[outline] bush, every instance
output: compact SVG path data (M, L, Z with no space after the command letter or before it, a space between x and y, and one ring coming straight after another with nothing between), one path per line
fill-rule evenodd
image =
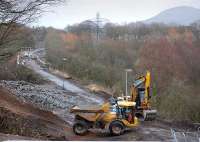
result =
M37 83L35 84L42 83L43 83L47 80L42 79L41 76L35 73L31 70L23 66L19 65L14 65L6 64L8 65L4 65L0 67L0 80L21 80L26 81L32 83Z
M78 33L73 40L73 47L70 46L70 41L62 38L66 33L54 30L55 31L48 31L46 39L47 61L51 63L53 67L63 70L80 80L93 81L110 88L113 88L119 94L125 87L125 76L124 69L129 68L133 68L133 78L144 73L146 70L150 70L152 74L152 79L151 81L153 85L152 92L154 94L153 103L159 111L160 116L167 119L199 121L200 117L199 104L200 104L199 95L200 90L198 89L200 84L200 58L199 54L200 48L197 46L200 41L193 34L190 27L172 27L153 25L147 26L143 26L147 28L141 28L143 35L129 35L131 31L136 32L131 30L122 34L114 32L119 30L118 25L111 33L100 40L96 41L83 32ZM62 62L62 58L67 58L66 62ZM159 96L155 96L155 94L159 94ZM75 34L73 32L69 34Z
M83 40L84 38L82 37L76 40L76 47L69 47L69 41L65 42L62 38L63 34L58 31L49 30L46 37L47 61L51 63L53 67L63 70L63 69L76 78L81 79L79 80L94 81L110 88L119 88L116 90L122 90L124 86L122 82L125 68L133 68L134 64L134 61L136 61L137 53L139 48L137 47L140 45L138 41L126 41L128 42L120 41L115 41L111 39L102 40L97 44L93 44L92 40ZM66 62L62 62L62 58L66 58L67 60Z
M158 109L159 115L163 118L170 120L180 121L181 120L188 121L199 122L200 120L200 110L199 112L200 104L200 96L199 96L195 93L194 88L190 86L184 85L180 81L174 80L168 88L162 95L156 96L156 99L154 100L156 108Z

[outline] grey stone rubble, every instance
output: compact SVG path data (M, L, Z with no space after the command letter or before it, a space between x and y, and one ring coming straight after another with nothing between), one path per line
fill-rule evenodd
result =
M64 119L68 122L72 120L72 116L69 114L69 110L72 106L77 105L94 104L96 104L90 101L89 101L84 98L82 98L74 93L65 91L62 88L55 85L51 83L50 84L38 85L30 83L23 81L0 81L0 86L9 89L12 93L12 94L16 95L19 100L25 102L33 104L33 105L42 109L52 111L63 118Z

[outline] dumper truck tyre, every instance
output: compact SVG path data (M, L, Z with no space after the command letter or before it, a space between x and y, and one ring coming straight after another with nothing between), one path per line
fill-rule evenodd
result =
M77 135L86 135L88 132L88 127L86 122L82 121L77 121L79 122L75 122L73 126L73 132Z
M125 128L122 122L118 121L115 121L111 122L111 123L109 127L109 130L111 135L118 136L124 133Z

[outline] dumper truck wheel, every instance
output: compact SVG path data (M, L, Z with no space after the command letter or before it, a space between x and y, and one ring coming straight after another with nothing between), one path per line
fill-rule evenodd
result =
M109 130L112 135L118 136L124 133L124 129L125 129L123 124L122 123L118 121L115 121L111 123L109 127Z
M86 122L83 121L80 121L76 122L73 126L73 132L78 135L83 135L87 134L88 131L88 127Z

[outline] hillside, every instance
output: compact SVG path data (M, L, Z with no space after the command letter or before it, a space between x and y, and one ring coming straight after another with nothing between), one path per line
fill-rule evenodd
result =
M143 22L148 24L151 23L160 23L171 24L184 25L188 25L200 19L200 9L197 9L197 8L182 6L184 7L177 7L166 10L155 16Z
M75 25L72 29L77 29L65 33L54 30L48 30L47 35L45 39L47 52L46 57L47 61L55 68L66 71L73 78L84 81L84 83L91 82L99 84L107 88L111 89L114 95L119 96L124 89L124 84L125 80L124 71L127 67L133 69L133 72L129 74L130 81L137 77L139 75L145 73L148 69L152 74L152 80L151 91L153 95L153 104L157 109L161 118L166 119L182 121L187 120L191 122L199 122L200 115L199 111L199 95L192 96L195 94L199 94L199 75L200 69L198 65L200 60L198 55L200 42L198 35L196 32L198 27L194 27L182 26L178 27L174 26L168 26L156 24L147 26L142 24L140 25L130 25L122 26L112 25L105 27L106 31L104 36L99 41L97 45L94 41L93 33L87 32L90 30L84 29L80 30L82 25ZM72 35L69 37L77 37L75 38L69 38L68 34ZM66 62L61 61L66 58ZM127 33L130 36L127 38ZM195 100L191 99L195 97Z

